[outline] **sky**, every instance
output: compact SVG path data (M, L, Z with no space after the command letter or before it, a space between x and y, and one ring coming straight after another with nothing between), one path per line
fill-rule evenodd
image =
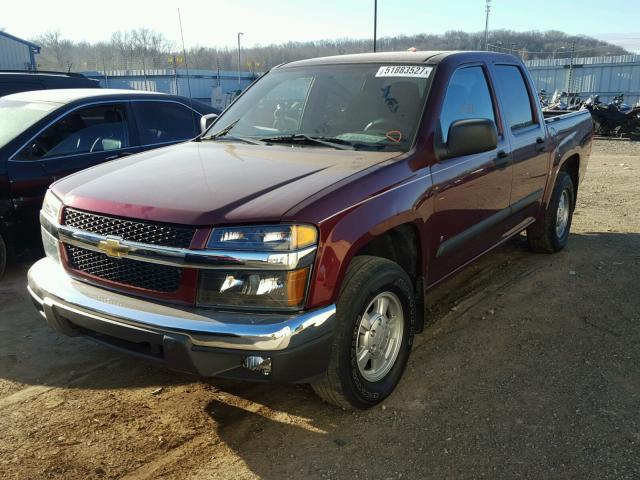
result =
M96 42L109 39L114 31L145 27L159 31L176 44L181 45L177 8L181 11L186 46L236 46L237 32L243 32L242 44L248 46L287 42L350 37L355 38L372 38L373 0L199 0L183 1L111 0L100 2L69 0L31 0L19 2L8 0L3 7L0 28L21 38L32 38L51 30L58 30L63 37L76 41ZM640 0L491 0L490 29L511 29L520 31L556 29L571 34L585 34L608 40L640 52ZM485 0L378 0L378 37L420 33L441 33L448 30L479 31L484 29Z

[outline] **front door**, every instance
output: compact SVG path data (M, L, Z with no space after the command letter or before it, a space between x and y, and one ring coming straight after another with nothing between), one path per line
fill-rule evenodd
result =
M11 187L11 194L19 224L28 230L35 230L38 224L38 213L45 193L50 184L58 179L75 172L126 154L131 151L129 112L126 101L113 103L98 104L74 109L68 112L34 137L23 148L10 158L7 167Z
M446 144L450 125L456 120L469 119L489 119L496 123L498 132L498 144L495 150L443 160L432 166L432 176L434 188L434 213L432 227L437 234L431 249L432 253L427 283L433 284L496 244L501 238L504 221L508 217L512 175L509 143L503 133L494 94L484 65L463 66L454 72L448 85L440 114L440 125L436 135L441 137L436 140Z

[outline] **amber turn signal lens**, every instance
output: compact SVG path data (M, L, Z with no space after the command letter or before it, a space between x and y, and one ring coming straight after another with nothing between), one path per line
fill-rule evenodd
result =
M292 225L293 248L298 249L317 244L317 231L315 227L307 225Z
M306 289L309 270L309 266L303 269L287 272L287 303L289 307L301 306L305 296Z

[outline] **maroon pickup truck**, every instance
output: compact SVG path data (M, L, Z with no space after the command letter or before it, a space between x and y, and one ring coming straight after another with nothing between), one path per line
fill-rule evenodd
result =
M593 127L587 110L544 119L526 67L514 56L484 52L407 52L349 55L300 61L276 67L252 85L196 140L106 163L70 176L52 185L41 210L42 237L47 255L29 270L28 287L36 306L54 329L69 335L81 335L197 375L260 381L310 383L321 398L345 408L367 408L386 398L398 384L408 359L414 334L424 329L424 297L429 290L485 253L526 229L532 251L555 253L567 244L576 197L590 154Z

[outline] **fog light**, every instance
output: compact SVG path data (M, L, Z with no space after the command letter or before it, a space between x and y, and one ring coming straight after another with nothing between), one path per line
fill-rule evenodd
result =
M243 358L243 367L249 370L258 372L264 375L270 375L271 373L272 366L270 357L252 356L248 356Z

